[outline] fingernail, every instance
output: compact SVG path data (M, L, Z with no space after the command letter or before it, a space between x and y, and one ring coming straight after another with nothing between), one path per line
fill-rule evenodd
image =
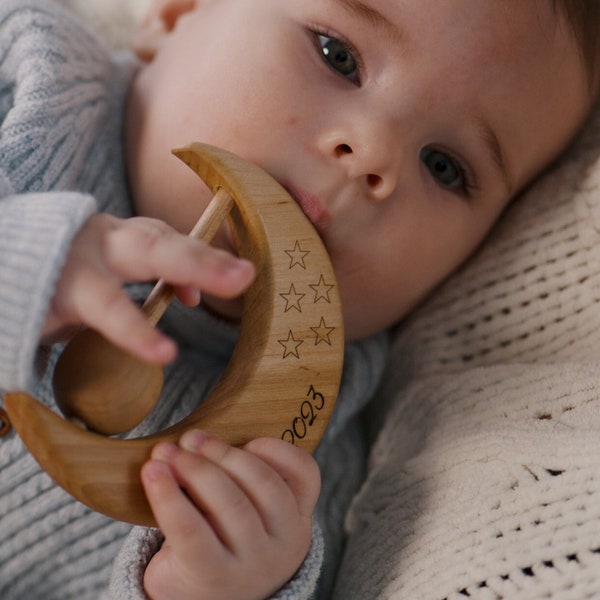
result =
M176 445L171 443L161 442L155 446L152 452L152 458L158 460L165 460L167 461L173 458L178 454L180 450Z
M165 336L161 336L157 341L153 349L156 356L154 357L160 364L172 362L176 357L178 348L175 342Z
M187 450L191 452L198 453L201 451L203 445L209 438L208 434L201 430L189 430L182 436L179 443L180 447Z
M253 269L254 267L253 263L250 260L238 257L233 260L228 266L229 269L235 271L246 271L249 269Z
M150 482L154 482L159 480L167 476L169 468L167 464L166 464L161 461L153 460L144 464L142 468L142 476L146 481Z

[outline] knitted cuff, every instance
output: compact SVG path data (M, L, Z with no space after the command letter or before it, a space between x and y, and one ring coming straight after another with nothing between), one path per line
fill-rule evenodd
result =
M39 344L40 333L56 283L68 252L73 237L95 208L92 198L78 193L52 192L9 196L1 200L3 208L0 218L0 299L3 309L0 319L0 388L8 390L31 390L37 379L34 367Z

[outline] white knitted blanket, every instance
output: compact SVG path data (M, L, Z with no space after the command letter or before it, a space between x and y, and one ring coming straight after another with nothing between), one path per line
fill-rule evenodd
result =
M579 140L561 162L515 203L478 254L397 331L393 358L381 393L369 416L375 442L368 477L347 519L350 536L335 595L339 600L396 598L405 600L530 599L581 600L600 596L600 107ZM149 0L61 0L87 18L113 44L122 45L132 23L138 18Z

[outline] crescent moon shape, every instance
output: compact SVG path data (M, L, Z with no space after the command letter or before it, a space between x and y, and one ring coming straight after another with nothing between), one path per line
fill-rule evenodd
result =
M81 429L24 393L6 394L5 403L11 422L34 457L55 482L84 504L115 519L148 526L156 525L140 481L140 468L149 457L152 447L159 441L176 442L185 431L199 427L233 445L241 445L254 438L262 436L278 437L313 452L322 435L333 410L340 383L344 348L343 321L338 288L329 258L320 238L299 207L276 181L260 169L221 149L197 143L172 151L203 179L214 193L224 187L235 200L229 218L239 245L239 252L253 261L257 269L256 280L245 294L239 338L231 359L219 383L199 407L178 423L153 435L132 439L114 439Z

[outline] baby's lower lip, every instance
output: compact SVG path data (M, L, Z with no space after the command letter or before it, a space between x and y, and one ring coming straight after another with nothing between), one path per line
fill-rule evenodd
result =
M300 207L305 215L310 221L320 234L324 233L331 223L331 216L325 208L319 198L305 191L290 184L284 183L283 186Z

